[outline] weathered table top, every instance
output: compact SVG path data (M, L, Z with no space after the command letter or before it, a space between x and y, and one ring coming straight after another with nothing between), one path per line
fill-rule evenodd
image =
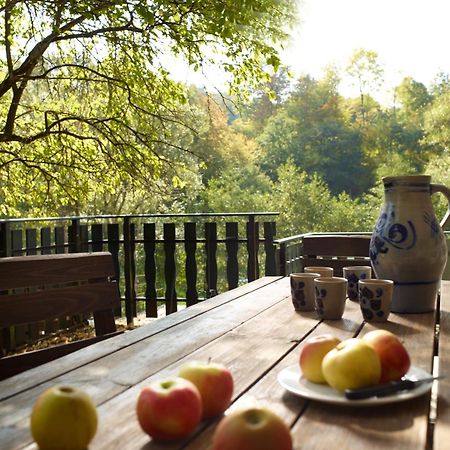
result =
M177 374L179 366L190 360L211 360L223 363L231 369L235 383L235 391L231 408L253 403L270 407L290 425L295 449L448 449L450 440L450 377L434 382L431 393L403 402L377 406L357 407L327 404L304 399L288 392L277 383L277 375L283 369L297 362L300 346L307 336L331 332L342 339L362 334L374 328L385 328L401 336L411 356L412 364L432 373L450 374L450 282L443 282L439 313L404 315L391 314L389 322L376 326L364 324L358 305L348 300L343 320L320 322L314 313L296 313L291 304L288 278L265 277L132 331L84 349L53 362L0 382L0 449L34 448L29 429L29 415L36 397L46 388L59 383L76 385L87 391L98 405L99 429L89 449L208 449L217 420L202 424L188 440L167 444L154 443L140 428L135 415L136 400L141 388L153 380Z

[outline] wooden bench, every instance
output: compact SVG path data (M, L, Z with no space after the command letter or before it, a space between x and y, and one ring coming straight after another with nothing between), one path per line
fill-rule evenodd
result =
M113 280L114 272L112 256L106 251L96 253L87 253L29 256L10 257L0 258L0 328L86 313L93 313L96 336L62 345L0 358L0 380L23 371L65 355L79 349L117 334L113 311L120 306L120 298L117 283Z
M333 267L335 276L342 276L342 268L346 266L361 265L371 266L369 256L370 236L366 235L312 235L310 236L304 236L302 242L302 266L326 266Z

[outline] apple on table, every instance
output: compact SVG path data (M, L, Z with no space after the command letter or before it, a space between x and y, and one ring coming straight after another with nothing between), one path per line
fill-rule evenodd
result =
M33 438L38 445L40 450L85 450L96 433L98 421L96 407L89 395L78 387L67 385L57 385L46 390L39 396L32 409L30 425Z
M376 351L367 341L357 338L351 338L343 341L324 356L322 363L322 371L327 383L335 389L342 392L348 389L356 389L377 384L380 382L381 370L381 365L379 357Z
M402 342L396 335L386 330L378 329L367 333L362 339L372 345L379 357L381 365L381 373L380 382L385 383L391 381L397 381L408 372L411 364L409 354Z
M179 370L178 376L188 380L194 384L199 391L202 400L203 414L203 418L209 418L223 413L228 407L231 401L234 386L232 374L224 365L217 363L196 361L192 361L182 366Z
M139 395L137 403L136 410L138 421L143 431L156 440L161 440L165 441L179 439L185 437L195 430L202 418L202 404L200 394L198 390L194 384L187 380L179 377L172 377L163 380L159 380L143 388Z
M342 341L330 334L317 335L306 340L301 349L299 357L299 363L303 376L309 381L324 384L326 381L322 371L322 361L325 355Z
M212 450L292 450L292 439L289 428L281 418L268 408L264 407L251 407L234 411L224 417L218 425L214 433L213 439Z

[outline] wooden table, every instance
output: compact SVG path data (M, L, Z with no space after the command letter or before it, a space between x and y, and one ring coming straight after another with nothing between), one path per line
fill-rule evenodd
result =
M291 304L288 278L266 277L101 343L89 347L0 383L0 449L35 448L29 432L29 415L36 398L44 389L59 383L76 385L87 391L98 405L99 429L89 449L147 449L208 449L217 420L203 424L187 441L165 444L154 443L140 428L135 415L135 405L140 389L151 381L176 374L180 365L189 360L211 360L223 363L231 369L236 384L232 408L253 403L269 406L291 426L295 449L450 449L450 376L433 384L432 392L405 402L373 407L340 406L306 400L288 392L277 383L277 374L284 368L296 363L302 341L309 336L330 332L343 339L362 334L374 328L385 328L401 336L409 352L414 365L433 373L450 374L450 344L449 340L450 282L443 282L443 294L437 314L392 315L386 324L374 326L363 323L358 304L348 301L343 320L320 322L314 313L296 313Z

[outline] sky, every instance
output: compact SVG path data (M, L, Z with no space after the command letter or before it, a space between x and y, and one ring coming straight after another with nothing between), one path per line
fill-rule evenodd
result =
M386 85L387 91L400 82L406 75L429 86L439 72L450 73L450 0L302 0L300 6L300 24L294 31L283 55L283 62L291 66L295 74L308 74L320 79L323 68L330 63L334 63L344 69L353 51L358 48L377 52L379 60L385 70ZM343 91L348 89L344 84Z
M385 83L379 95L389 102L389 97L393 97L393 89L407 75L429 87L439 72L450 73L450 0L300 0L299 23L291 33L291 38L282 54L282 62L290 67L294 75L308 74L319 80L322 76L324 67L332 63L343 70L346 66L354 50L360 48L376 52L385 72ZM177 77L182 81L208 85L212 79L214 84L223 79L221 73L208 72L206 82L199 74L194 75L186 68L179 67ZM340 90L342 94L348 96L357 95L357 89L343 79Z

